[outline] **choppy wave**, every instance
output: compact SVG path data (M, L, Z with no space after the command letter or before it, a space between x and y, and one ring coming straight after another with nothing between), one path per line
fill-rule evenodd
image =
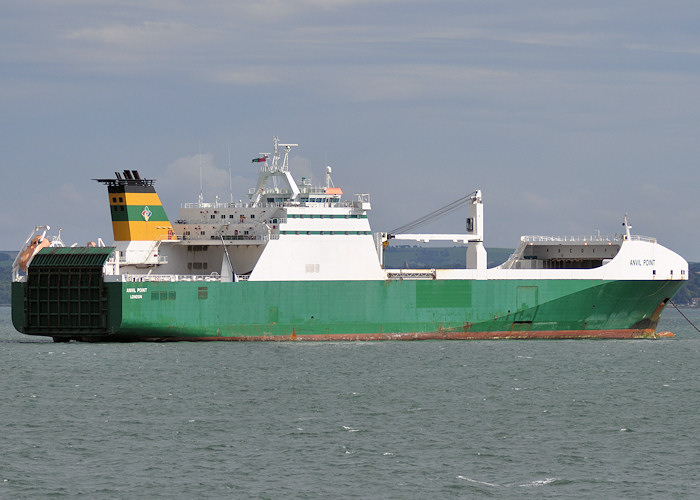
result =
M499 484L473 479L462 475L458 475L457 478L472 483L490 487L503 487L508 488L516 486L519 487L536 487L545 486L554 483L558 478L551 478L539 479L531 481L526 483L518 484L511 483Z
M495 498L694 498L698 490L700 379L697 375L700 334L665 325L677 334L674 341L523 341L332 343L302 349L246 343L95 344L71 343L49 346L11 331L8 310L0 329L0 392L3 396L3 445L0 457L0 498L80 497L87 498L432 498L480 496Z

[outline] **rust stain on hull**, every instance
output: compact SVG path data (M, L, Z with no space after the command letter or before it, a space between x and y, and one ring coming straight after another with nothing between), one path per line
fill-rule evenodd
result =
M551 340L564 339L645 339L667 337L666 333L656 334L654 330L624 329L616 330L579 330L557 331L497 331L485 332L451 331L446 330L431 332L399 333L334 334L299 334L295 332L291 335L238 336L226 337L176 337L153 339L163 341L271 341L275 342L294 341L372 341L405 340L496 340L511 339L515 340L534 339L547 339Z

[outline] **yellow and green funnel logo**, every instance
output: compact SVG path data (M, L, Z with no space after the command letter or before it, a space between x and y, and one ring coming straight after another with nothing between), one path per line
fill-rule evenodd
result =
M148 206L145 206L142 212L141 213L142 217L147 223L152 215L152 213Z

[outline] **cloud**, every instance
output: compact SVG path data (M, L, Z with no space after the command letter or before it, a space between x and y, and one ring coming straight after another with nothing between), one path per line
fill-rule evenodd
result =
M209 153L203 153L205 154L182 157L167 166L166 170L161 183L164 190L180 188L185 185L190 191L194 187L200 188L200 180L202 190L207 192L218 191L223 188L227 190L229 178L228 172L218 168L214 165L213 158L213 154Z
M184 23L166 22L154 22L146 21L131 26L120 23L98 28L85 28L69 31L63 36L67 40L74 40L91 43L101 43L107 45L120 45L128 47L153 49L165 46L190 34L194 31Z
M309 159L304 157L290 155L289 163L290 165L290 170L295 180L298 182L301 177L308 179L314 184L320 184L321 182L325 183L325 165L321 176L322 181L314 177L311 167L311 163Z
M208 45L218 38L215 31L209 28L199 28L180 21L142 21L137 23L115 23L103 26L78 28L64 32L59 40L60 50L57 51L57 58L68 64L82 69L126 76L125 69L149 73L166 71L170 74L173 70L181 71L187 68L173 67L173 63L184 56L190 60L194 58L193 50Z
M84 199L83 193L82 193L76 188L74 184L68 183L64 183L57 188L56 191L61 203L69 203L72 205L80 205Z
M528 232L554 234L620 227L620 218L627 210L636 226L652 236L668 230L670 247L680 240L696 256L699 250L687 228L698 225L692 190L700 175L694 159L700 157L697 54L699 45L697 3L681 0L673 5L597 2L592 4L532 2L313 0L285 1L83 0L40 0L5 4L0 19L0 112L9 126L2 138L2 165L22 167L22 179L44 178L21 197L19 187L2 193L9 214L30 199L58 200L71 221L77 209L93 218L78 228L91 240L96 218L110 223L100 190L96 202L81 200L82 180L125 168L154 171L158 191L172 213L183 201L197 202L201 160L204 201L229 200L229 169L211 154L194 155L185 147L203 137L208 144L232 144L234 151L244 151L275 133L304 145L292 159L295 177L315 172L315 183L323 183L322 157L329 151L337 182L346 193L372 192L374 227L386 229L418 217L465 191L480 186L488 198L488 238L495 238ZM53 203L36 201L29 215L1 220L9 248L26 237L26 225L64 219ZM244 199L257 174L247 153L232 160L240 174L233 181L235 199ZM671 232L672 223L654 215L673 213L681 230Z
M200 192L200 180L203 201L210 203L217 201L222 202L229 202L232 194L235 201L242 200L247 202L247 193L249 188L254 187L255 181L253 177L247 177L236 175L229 178L229 170L216 167L213 154L209 153L204 153L200 155L185 156L178 159L168 165L156 186L162 201L168 210L171 218L175 215L174 208L185 202L196 203Z
M276 67L262 66L257 67L253 66L247 66L234 69L215 69L209 73L208 80L213 83L240 86L246 86L269 85L281 83L284 81L281 69Z

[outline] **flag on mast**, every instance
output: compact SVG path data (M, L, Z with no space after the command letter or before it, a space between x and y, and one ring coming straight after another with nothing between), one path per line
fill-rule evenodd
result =
M259 162L263 162L267 161L268 157L267 156L264 156L260 157L252 159L253 164L254 163Z

